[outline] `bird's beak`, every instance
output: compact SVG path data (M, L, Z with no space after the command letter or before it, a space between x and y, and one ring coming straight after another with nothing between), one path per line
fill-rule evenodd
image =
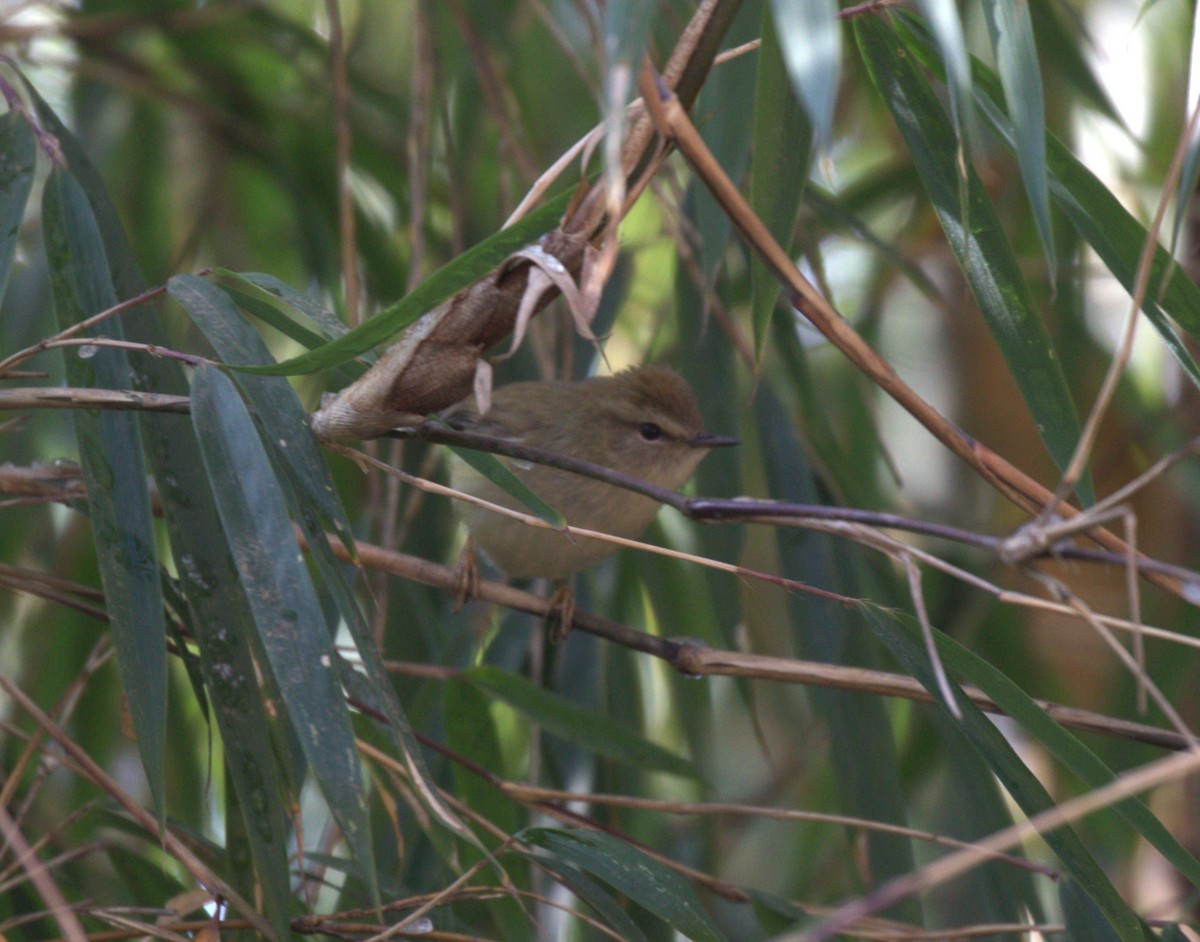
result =
M723 436L702 432L688 440L688 444L693 447L702 448L710 448L732 446L740 444L739 440L735 438Z

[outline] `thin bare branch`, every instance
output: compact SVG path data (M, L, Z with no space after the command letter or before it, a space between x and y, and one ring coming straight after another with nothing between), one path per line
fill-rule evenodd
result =
M0 673L0 687L81 767L90 781L105 792L148 834L160 841L166 851L176 858L198 883L228 900L251 922L255 929L270 939L275 935L270 926L250 903L202 862L170 829L160 830L154 816L144 809L123 789L76 743L12 680Z
M165 286L158 286L76 323L0 361L0 377L6 375L12 367L19 364L45 350L51 342L58 341L74 336L112 317L117 316L152 300L165 293ZM195 273L201 277L211 273L211 269L203 269Z
M70 942L87 942L87 936L76 915L68 905L60 890L15 823L4 805L0 804L0 831L6 842L16 850L20 862L48 908L48 914L54 918Z
M78 409L135 410L179 414L190 414L190 399L185 396L109 389L60 387L33 387L4 390L0 388L0 410L51 409Z

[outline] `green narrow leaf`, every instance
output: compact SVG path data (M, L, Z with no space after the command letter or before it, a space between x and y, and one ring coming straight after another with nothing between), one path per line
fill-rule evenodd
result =
M745 106L747 102L754 100L757 68L756 56L741 56L727 62L712 72L702 87L693 112L704 117L698 128L707 147L729 177L735 181L743 178L752 151L754 110ZM704 285L713 285L721 265L727 260L732 222L708 189L696 180L688 186L682 206L693 224ZM724 44L734 48L757 39L761 35L766 0L739 0L737 13L730 25ZM697 310L704 311L707 298ZM780 78L787 85L786 75Z
M529 855L543 868L549 871L577 897L590 907L617 933L619 938L631 942L647 942L643 932L606 889L581 870L555 858Z
M841 70L841 32L837 3L833 0L771 0L776 43L796 97L802 104L810 122L817 148L827 150L833 140L833 123Z
M546 502L507 467L497 456L465 447L448 446L452 453L480 474L517 500L533 514L558 529L566 526L565 517L556 509Z
M270 275L242 274L219 268L213 273L219 278L222 287L239 308L310 350L316 349L327 342L345 335L350 330L330 312L324 309L314 300L290 288ZM336 387L348 385L360 377L377 359L374 353L367 352L329 371L332 385Z
M686 937L697 942L722 942L724 937L703 908L689 884L678 874L617 838L604 833L592 831L533 828L520 833L521 841L541 847L570 862L615 888Z
M1053 800L1042 784L1023 762L999 730L964 694L952 679L950 684L961 714L955 725L976 749L1009 794L1029 818L1054 806ZM1100 909L1124 942L1153 942L1143 929L1143 923L1121 896L1072 828L1064 826L1044 833L1042 838L1058 856L1063 865ZM921 640L921 630L913 618L895 611L868 606L862 609L873 632L891 651L907 672L919 681L945 710L949 711ZM951 648L944 636L937 633L938 648L948 669L955 672L959 666L944 653Z
M1011 679L965 647L948 637L939 637L939 651L947 668L959 674L981 689L1059 761L1090 788L1097 789L1116 781L1114 773L1074 735L1051 718ZM1179 842L1140 799L1130 798L1113 805L1112 810L1119 814L1170 862L1196 889L1200 891L1200 861Z
M918 0L918 6L929 25L949 77L947 83L949 93L951 118L957 141L961 145L963 141L962 124L971 95L971 75L967 50L962 23L955 0Z
M266 911L280 941L288 938L291 896L288 857L289 824L285 812L290 803L285 785L276 769L268 718L259 691L258 674L248 640L255 625L227 548L212 539L211 525L205 524L203 533L192 545L195 554L184 558L195 576L207 577L208 591L205 598L190 601L195 616L190 623L199 646L201 670L222 740L226 773L233 788L227 793L226 834L243 838L254 867ZM237 886L253 900L254 882L242 879ZM217 513L206 490L200 492L203 505ZM227 854L236 855L239 844L227 841ZM235 873L250 866L237 855Z
M1046 144L1050 194L1083 239L1092 247L1128 293L1134 292L1140 255L1149 233L1104 185L1054 135L1048 134ZM1142 309L1173 355L1195 384L1200 385L1200 368L1177 334L1168 316L1181 326L1194 339L1200 340L1200 288L1186 275L1163 247L1157 246L1154 253L1150 277ZM1000 86L996 75L976 60L974 66L976 103L989 124L1010 148L1015 146L1011 124L999 106ZM918 29L907 33L907 48L929 65L930 48Z
M1042 79L1027 0L988 0L984 5L988 26L1008 109L1015 132L1017 158L1036 226L1043 244L1050 282L1056 281L1056 261L1050 215L1045 152L1045 117Z
M202 365L192 383L192 420L218 510L254 620L256 631L302 749L332 813L369 886L376 885L366 801L354 737L335 667L335 654L323 616L266 450L234 384L219 371Z
M448 747L459 755L470 756L475 763L498 774L504 774L503 755L498 734L490 711L490 701L478 686L461 680L453 680L441 685L442 707ZM508 796L473 772L455 763L452 769L456 786L456 795L507 833L519 830L520 824L516 806Z
M233 278L238 286L220 285L236 303L239 308L310 350L315 349L342 334L331 336L310 328L300 323L292 317L280 310L281 303L276 299L268 300L261 296L266 293L242 279ZM349 367L353 363L346 363L342 369Z
M465 680L501 699L540 724L545 730L597 754L647 770L670 772L676 775L697 778L697 773L691 762L643 738L635 732L616 725L604 717L576 705L564 698L534 685L522 678L498 668L477 666L464 673Z
M877 506L883 498L879 493L877 475L862 472L863 463L853 450L847 448L835 430L829 411L823 404L825 392L813 374L807 354L798 337L793 320L780 317L772 321L773 349L778 353L786 378L786 386L800 413L799 429L815 454L820 455L825 472L835 483L848 506ZM853 414L864 415L867 411L862 402L862 387L850 383L843 397ZM800 499L770 490L777 499ZM784 471L784 478L795 484L798 479ZM789 421L785 428L792 429L793 423L784 412ZM804 452L797 448L796 453L803 460ZM782 396L785 388L782 382L779 388Z
M1067 939L1071 942L1119 942L1119 936L1090 898L1082 890L1075 881L1067 877L1058 881L1058 895L1064 918Z
M463 824L439 799L421 757L419 746L401 709L368 624L346 579L344 567L334 558L324 528L331 525L351 553L355 551L348 519L305 413L289 383L281 377L235 374L236 382L254 408L255 418L274 463L286 472L279 482L294 518L303 532L327 590L332 594L357 646L376 703L387 718L389 734L419 787L418 791L430 811L452 831L471 839ZM194 276L182 275L168 281L168 293L182 305L225 361L232 365L261 364L271 358L260 336L243 318L224 290Z
M571 190L563 193L515 224L492 235L442 267L406 296L373 316L359 327L317 349L277 364L241 368L244 372L268 375L296 375L339 366L390 338L445 300L493 270L511 255L553 228L566 209L575 191Z
M963 269L976 300L1029 407L1049 453L1060 469L1068 464L1079 436L1079 421L1062 368L1044 324L1031 305L1029 291L988 194L971 167L967 169L969 231L964 229L959 204L958 147L954 132L941 105L925 77L892 28L880 17L863 17L855 20L855 32L873 82L886 102L904 138L937 213L948 242ZM1080 497L1090 503L1092 499L1089 481L1080 481Z
M190 610L190 624L199 645L201 669L224 744L226 767L237 794L232 797L229 813L243 815L266 911L279 939L288 938L291 896L287 852L286 788L277 771L271 749L271 737L248 640L252 622L220 524L195 439L189 426L176 417L147 413L139 417L178 571L179 584ZM29 88L43 125L54 134L90 203L102 235L112 279L122 300L135 296L146 287L105 187L80 144L33 88ZM135 389L186 395L189 390L178 362L165 358L143 357L131 366ZM151 307L121 321L128 337L137 342L167 346L157 309Z
M139 428L133 412L77 410L73 414L100 572L124 689L153 800L161 823L165 819L164 756L167 713L167 662L165 622L155 535ZM116 300L103 243L87 197L76 180L59 167L48 178L43 196L43 225L58 323L64 328L114 305ZM65 355L67 380L73 386L125 389L132 383L124 351L107 347L86 358L71 350ZM119 339L120 326L110 319L97 333Z
M11 110L0 117L0 300L4 296L17 244L19 231L32 185L36 156L36 145L33 133L27 121L16 111Z
M750 178L750 200L752 208L784 249L789 251L801 199L809 173L812 155L813 131L805 112L786 79L784 61L771 12L765 10L762 19L762 44L759 51ZM751 256L752 312L757 357L761 359L768 334L768 327L780 289L779 283L756 253Z
M253 272L241 273L232 272L227 269L218 269L217 274L248 285L252 289L285 304L304 315L327 340L336 339L348 333L350 329L336 317L334 313L309 296L292 288L273 275Z
M255 415L274 454L287 468L322 520L335 531L348 550L353 552L353 537L350 525L304 411L290 385L281 377L239 375L236 381L254 405ZM270 355L260 336L245 320L224 290L195 275L178 275L167 281L168 294L179 303L203 332L222 360L231 367L270 363Z
M1128 135L1128 128L1096 74L1092 65L1081 51L1081 47L1095 47L1081 11L1053 0L1030 0L1029 9L1033 23L1033 31L1038 40L1043 56L1054 64L1056 74L1079 94L1081 101L1109 120ZM1064 26L1061 17L1066 17L1070 23Z

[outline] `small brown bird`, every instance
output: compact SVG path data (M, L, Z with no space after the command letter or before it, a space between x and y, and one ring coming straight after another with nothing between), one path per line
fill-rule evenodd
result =
M714 447L736 444L736 440L705 433L695 394L683 378L668 367L653 365L630 369L611 377L595 377L577 383L523 382L496 388L490 410L481 418L472 400L464 401L446 417L452 425L598 464L663 487L676 489L689 479L700 461ZM613 543L525 525L519 521L461 502L457 507L471 534L490 559L511 577L563 579L616 552ZM511 471L574 526L633 539L640 536L662 505L651 498L587 477L537 464L502 458ZM456 456L451 455L450 484L461 491L513 509L524 510L520 503Z

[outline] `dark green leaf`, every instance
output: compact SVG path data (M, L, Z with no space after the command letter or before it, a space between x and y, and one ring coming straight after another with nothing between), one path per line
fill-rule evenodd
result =
M249 284L254 289L287 305L305 316L327 340L336 339L348 333L350 329L316 300L301 292L297 291L270 274L256 273L237 273L221 268L217 273L233 280Z
M952 680L951 686L961 717L955 725L976 749L1009 794L1029 818L1054 806L1051 796L994 724L969 700ZM1116 890L1070 825L1043 832L1042 837L1059 858L1064 866L1110 921L1124 942L1151 942L1143 931L1142 922ZM921 638L921 630L912 617L870 606L863 609L869 624L878 638L886 644L907 672L918 680L949 713L950 707L943 700L940 686L935 677ZM960 662L947 654L952 647L944 636L937 634L938 650L948 671L960 671Z
M0 117L0 300L4 297L19 232L32 184L36 154L36 147L33 133L25 117L11 110Z
M1075 881L1067 877L1058 880L1058 894L1064 917L1067 939L1071 942L1119 942L1120 937L1099 910L1095 904L1081 889Z
M750 190L751 206L783 248L789 251L801 197L809 174L813 141L813 130L791 87L785 79L784 61L774 27L775 18L766 10L762 19L762 45L760 49L755 100ZM755 253L751 258L752 306L756 353L761 358L768 334L767 328L780 290L779 282Z
M274 464L287 472L279 483L298 526L302 529L327 590L332 594L357 646L378 709L387 717L389 734L419 786L418 792L436 817L458 834L468 833L438 798L421 759L420 751L387 676L374 637L346 578L344 568L333 557L324 528L331 525L349 551L354 552L352 534L345 511L308 422L307 416L287 381L281 377L247 375L235 374L236 382L251 403ZM270 356L258 334L247 324L223 290L195 276L177 276L168 283L168 292L186 309L225 361L240 365L265 362Z
M560 883L566 886L572 893L589 906L623 939L632 942L645 942L645 936L640 929L606 889L580 869L558 859L548 860L543 856L537 856L539 865L552 872Z
M755 97L757 64L754 56L742 56L727 62L713 72L702 88L693 112L704 117L699 129L706 146L728 176L735 181L743 178L752 151L755 110L745 105ZM728 215L706 187L694 180L685 194L684 209L690 219L699 256L702 285L709 289L715 286L719 271L728 259L729 241L732 224ZM738 11L728 31L727 44L735 46L755 40L761 33L766 0L739 0ZM712 301L704 296L696 309L703 312ZM684 277L695 280L695 273L687 270ZM681 276L677 268L676 281Z
M141 424L178 570L179 584L190 610L189 624L199 645L201 670L224 743L225 765L240 799L231 800L232 813L242 812L265 907L280 940L287 937L291 895L287 853L286 791L272 756L270 732L248 640L253 623L220 524L195 439L187 425L168 415L142 414ZM109 267L120 298L131 298L146 288L104 184L77 140L31 87L42 123L54 134L91 205L104 242ZM166 358L142 357L133 365L133 387L147 391L186 394L188 389L178 362ZM158 310L151 307L121 321L129 338L140 342L166 346Z
M676 873L617 838L601 832L534 828L521 833L520 838L527 843L542 847L571 862L623 893L686 937L697 942L722 942L724 937L700 904L689 884Z
M1139 259L1149 233L1121 204L1119 200L1054 135L1047 135L1046 148L1050 193L1067 218L1131 295L1135 289ZM1200 386L1200 368L1177 334L1168 317L1181 325L1193 339L1200 339L1200 289L1161 246L1156 246L1142 308L1174 356L1194 382ZM999 104L1000 88L997 76L977 61L974 65L976 103L994 130L1010 147L1016 147L1012 127ZM918 31L909 34L908 48L928 63L929 46Z
M1097 789L1115 782L1115 775L1098 757L1072 734L1052 719L1010 678L950 638L942 637L939 641L939 650L947 668L962 675L981 689L1037 740L1060 762L1091 788ZM1113 805L1113 810L1123 817L1200 891L1200 862L1168 830L1140 799L1130 798Z
M464 447L449 446L453 454L526 507L530 512L559 530L566 526L566 520L559 511L547 503L507 467L501 460L491 454Z
M164 766L167 702L166 635L156 543L140 433L134 413L79 410L73 413L98 560L124 687L139 748L160 821L165 814ZM58 322L64 328L114 305L116 301L104 245L86 195L73 176L56 167L47 181L43 197L43 219ZM102 347L88 357L71 350L65 356L68 381L74 386L125 389L132 384L124 351ZM109 319L96 333L119 340L120 326Z
M817 147L823 150L828 148L833 138L833 122L841 71L841 32L837 3L832 0L771 0L775 35L773 57L781 54L794 94L803 105L812 127L803 129L814 133ZM778 145L796 147L797 140L787 138L783 132L797 129L799 125L777 128L780 139ZM806 160L803 149L798 149L800 156ZM764 53L766 45L766 33L764 24Z
M308 417L291 387L284 378L240 375L237 382L254 406L256 418L277 459L287 467L307 501L318 510L318 516L333 529L347 548L353 553L353 538L349 522L308 421ZM244 319L223 289L193 275L178 275L168 282L168 292L189 314L225 363L234 366L254 365L269 362L270 355L260 336Z
M461 681L450 681L442 686L443 715L446 726L447 745L459 755L470 756L473 762L500 775L504 775L503 755L495 724L489 710L490 701L477 685ZM472 771L456 764L453 768L457 796L472 808L509 834L520 827L515 805L509 797Z
M842 691L813 689L808 695L828 728L838 804L845 813L898 824L907 822L893 728L880 702ZM842 605L794 592L788 598L797 649L805 659L870 667L876 652L855 617ZM817 503L820 496L809 465L784 411L771 391L764 387L754 399L758 427L772 431L762 438L762 465L772 496L799 503ZM781 526L774 534L782 575L834 591L857 594L853 558L825 536ZM863 866L871 882L876 884L912 871L914 865L912 841L895 834L868 834ZM906 911L892 910L893 917L921 921L918 907L908 902ZM814 624L825 626L819 633L805 629Z
M958 143L952 127L932 88L891 27L880 17L861 17L854 22L863 57L875 84L899 126L931 198L949 244L967 276L975 298L1036 421L1039 432L1058 468L1067 466L1079 437L1079 421L1060 363L1044 324L1031 306L1028 289L987 192L971 168L967 170L968 207L959 207ZM1081 481L1081 497L1090 502L1090 487ZM969 222L969 230L963 227L964 216Z
M297 736L330 809L369 885L374 885L375 876L365 796L354 735L335 669L335 653L269 458L245 406L231 380L209 366L198 368L192 385L192 419L220 516L254 620L255 628Z
M1027 3L1008 0L988 0L984 5L998 70L1015 133L1017 158L1037 229L1043 244L1051 282L1056 280L1056 256L1051 225L1045 154L1045 116L1041 72Z
M670 772L677 775L695 778L697 773L689 761L643 738L635 732L618 726L594 712L578 706L564 698L534 685L519 676L491 667L477 667L467 671L464 677L469 682L503 700L538 723L547 731L597 754L647 770Z

